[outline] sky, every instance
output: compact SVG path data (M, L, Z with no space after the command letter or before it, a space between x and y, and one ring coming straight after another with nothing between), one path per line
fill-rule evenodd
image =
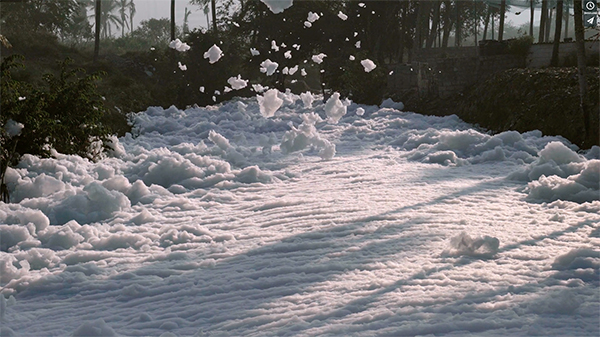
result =
M134 25L138 26L141 21L150 19L151 18L170 18L170 0L135 0L137 14L134 17ZM181 26L183 24L185 9L186 7L193 12L188 18L190 27L191 29L195 28L206 27L206 17L201 7L197 5L190 4L189 0L176 0L176 19L177 25Z

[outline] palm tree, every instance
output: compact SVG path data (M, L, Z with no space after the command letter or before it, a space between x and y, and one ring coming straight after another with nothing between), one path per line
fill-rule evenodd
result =
M189 15L191 14L191 10L188 10L187 6L185 9L184 16L183 29L183 33L185 34L189 33L189 24L188 26Z
M498 40L501 41L503 40L504 23L506 8L506 0L501 0L500 7L500 14L499 25Z
M534 33L533 34L534 23L534 12L535 14L534 5L534 1L536 0L530 0L530 21L529 34L533 39Z
M211 2L212 20L214 34L215 33L217 32L217 27L216 8L216 0L210 0Z
M171 41L175 40L175 0L171 0Z
M131 32L134 30L133 25L133 18L136 13L136 7L133 0L130 0L127 6L129 10L130 29L130 33Z
M99 53L100 31L101 21L101 0L96 0L95 3L95 39L94 58L94 62L97 60Z
M128 17L126 11L128 3L128 0L119 0L119 9L121 24L121 37L123 37L125 32L125 26L127 26L131 30L129 26L129 22L127 20Z
M558 66L558 59L560 40L562 24L563 6L563 0L557 0L556 14L555 33L554 39L553 50L551 61L551 66Z
M116 26L117 28L122 25L120 18L113 13L118 10L118 4L116 0L102 0L104 3L102 7L101 20L102 18L102 34L104 38L108 38L108 37L112 36L112 25Z
M544 39L546 26L547 22L547 18L548 0L542 0L542 4L540 22L539 33L539 37L538 42L541 43L545 41Z

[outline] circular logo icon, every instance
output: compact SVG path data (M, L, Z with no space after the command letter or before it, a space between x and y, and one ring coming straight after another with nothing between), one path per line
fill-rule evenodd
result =
M584 2L584 7L586 11L596 11L596 2L593 0L588 0Z

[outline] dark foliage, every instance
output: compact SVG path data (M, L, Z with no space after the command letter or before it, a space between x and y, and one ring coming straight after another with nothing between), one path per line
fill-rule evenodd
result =
M24 125L20 135L11 137L3 127L0 131L0 180L3 186L3 199L5 197L4 175L7 167L16 165L23 154L29 154L47 157L51 155L51 149L56 149L59 153L79 155L93 160L98 159L102 151L102 146L93 146L93 142L101 141L103 145L111 131L103 123L105 111L101 96L96 92L96 82L100 79L98 75L86 75L82 69L70 69L68 59L61 63L60 75L44 74L44 85L36 86L13 78L12 71L23 66L20 62L23 58L17 55L2 59L0 80L1 96L1 106L0 125L6 126L9 119Z

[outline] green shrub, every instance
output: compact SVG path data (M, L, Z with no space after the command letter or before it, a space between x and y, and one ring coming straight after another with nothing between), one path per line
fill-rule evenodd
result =
M522 36L508 41L508 53L519 56L525 58L529 53L529 51L533 43L533 37L526 35Z
M35 87L31 84L13 79L11 75L12 70L23 67L19 60L23 60L22 56L13 55L3 59L0 68L1 108L0 127L0 183L2 187L0 195L4 201L9 201L4 179L7 167L16 165L23 154L29 154L47 157L51 155L51 147L61 153L78 155L94 160L98 159L103 148L94 147L93 142L106 141L111 131L102 123L106 110L102 102L102 98L96 91L95 82L100 79L98 75L86 75L82 69L69 69L69 59L62 62L60 74L56 76L49 74L44 75L44 86ZM5 128L9 120L25 125L19 135L10 135Z

